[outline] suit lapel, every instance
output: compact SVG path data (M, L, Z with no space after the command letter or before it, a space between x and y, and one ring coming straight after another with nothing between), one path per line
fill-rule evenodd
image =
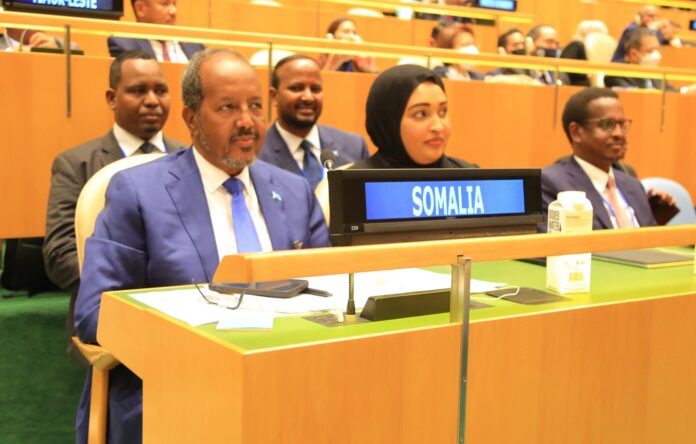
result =
M113 133L113 129L103 137L102 149L98 157L97 161L99 169L100 169L107 165L123 158L123 153Z
M602 199L589 178L573 157L566 165L566 168L571 179L574 189L586 191L586 196L593 206L594 219L597 220L602 228L612 228L612 225L606 210Z
M210 282L219 263L218 253L206 198L200 174L193 155L193 147L177 154L170 172L176 179L165 186L176 207L183 226L190 237L197 251L208 281Z
M153 47L149 40L143 39L135 39L136 43L139 47L139 49L149 54L154 57L156 57L156 55Z
M181 145L180 143L166 136L163 136L163 139L166 150L167 148L167 153L171 153L187 148Z
M288 249L292 248L292 239L287 219L283 210L284 205L282 191L274 187L273 178L268 170L257 162L250 167L250 174L254 187L267 227L271 241L274 250Z
M270 148L274 153L276 159L278 159L278 166L284 169L292 172L298 175L303 175L295 159L292 155L290 149L287 145L277 129L276 124L273 124L269 129L267 133L266 140L267 148Z
M335 141L320 125L317 126L320 140L320 150L325 150L323 149L331 150L334 155L337 164L340 164L340 155L341 151L337 145Z

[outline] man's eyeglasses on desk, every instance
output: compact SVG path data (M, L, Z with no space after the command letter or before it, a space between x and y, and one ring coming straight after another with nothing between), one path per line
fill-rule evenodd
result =
M210 295L206 296L193 278L192 282L196 288L203 299L209 304L214 305L231 310L235 310L239 308L242 302L245 293L242 291L238 296L236 301L232 300L228 300L227 295L223 298L216 296Z

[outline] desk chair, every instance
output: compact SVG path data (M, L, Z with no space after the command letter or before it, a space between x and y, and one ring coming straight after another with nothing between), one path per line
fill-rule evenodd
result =
M614 37L601 33L594 32L587 35L584 42L588 62L605 64L610 62L617 45L617 41ZM592 86L600 87L604 87L604 73L599 73L590 75Z
M672 218L666 225L696 224L696 210L694 207L694 203L687 189L677 182L670 179L655 177L641 179L641 182L646 190L654 190L667 192L675 198L677 207L680 209L679 213Z
M84 186L78 199L75 215L75 231L79 269L81 273L84 257L85 240L92 235L97 217L105 203L105 191L113 175L118 171L148 162L165 155L161 153L151 153L127 157L110 164L98 171ZM120 364L113 355L99 345L82 343L78 337L74 336L72 340L92 367L92 379L88 439L89 444L104 444L106 440L108 387L109 383L109 370Z

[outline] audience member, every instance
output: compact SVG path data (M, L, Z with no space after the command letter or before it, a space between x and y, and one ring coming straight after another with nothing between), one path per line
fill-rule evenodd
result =
M63 40L59 38L51 36L41 31L13 28L6 28L4 34L0 34L0 51L15 51L28 50L33 47L48 48L63 48Z
M612 57L612 62L624 62L627 54L626 45L629 38L634 31L641 28L646 29L650 29L656 32L656 37L659 43L663 42L665 40L659 29L660 25L659 15L656 7L652 5L644 5L638 12L636 16L636 20L628 25L623 31L619 40L615 51Z
M660 46L658 38L655 32L650 29L643 27L637 27L628 37L625 41L625 63L646 66L658 66L661 59ZM628 77L606 76L604 82L607 87L637 88L642 89L662 89L663 85L661 79L634 78ZM673 92L674 87L666 83L665 88Z
M319 63L323 70L332 71L357 72L367 72L371 73L379 71L371 57L336 54L322 54L319 60ZM343 41L354 42L361 42L362 40L358 34L356 26L354 22L347 18L339 18L331 22L327 30L327 38Z
M666 46L681 47L683 46L683 42L678 35L679 30L680 32L681 27L678 23L672 20L668 19L664 19L659 22L659 31L662 35L664 39L661 44Z
M204 45L197 43L190 43L174 41L137 39L117 37L108 37L108 44L110 55L114 57L125 51L134 50L141 50L155 57L160 62L164 61L180 63L186 63L196 52L206 49ZM176 25L176 17L177 13L176 0L131 0L136 20L141 23L146 23L162 25Z
M453 49L465 54L479 54L479 50L476 44L474 32L470 25L463 24L451 25L455 30L446 45L446 49ZM484 75L474 70L472 64L446 64L433 69L440 77L456 80L484 80Z
M169 90L164 72L153 57L141 51L132 51L120 54L111 64L109 76L109 88L106 92L106 102L113 112L115 121L112 129L103 136L62 153L55 158L52 168L51 187L49 193L45 241L43 247L44 260L48 277L62 289L71 294L67 333L72 337L74 304L79 284L79 274L74 225L75 209L80 192L89 178L106 165L124 157L154 150L165 152L181 150L184 145L163 135L161 130L167 119L170 107ZM80 361L77 352L69 344L69 354Z
M107 189L105 206L96 223L94 235L87 240L82 279L76 305L75 330L83 342L95 344L102 292L120 289L157 287L210 281L222 256L238 253L329 246L328 234L324 219L311 189L304 179L255 158L265 135L265 124L261 83L254 70L240 55L224 49L209 49L194 55L185 72L182 83L184 108L183 116L193 139L192 148L116 174ZM110 371L109 392L109 444L142 442L142 381L125 366L119 365ZM86 443L91 377L88 373L77 417L78 443Z
M529 55L540 57L558 58L561 52L556 29L548 25L537 25L532 28L527 35L529 47ZM550 70L545 71L531 70L532 77L547 85L562 84L569 84L570 82L567 73Z
M491 71L487 74L485 79L487 82L504 83L522 84L541 85L541 82L535 79L531 70L519 68L502 67ZM511 28L499 36L498 41L498 52L502 55L522 56L527 55L526 48L526 41L524 36L520 30L516 28Z
M368 159L356 163L352 168L361 169L402 168L473 168L477 165L445 155L450 133L450 119L448 113L448 104L443 82L432 70L414 65L400 65L391 68L380 74L371 86L366 103L366 129L378 151Z
M588 60L585 45L585 40L589 34L595 33L608 34L608 30L606 26L602 21L596 20L583 20L578 24L576 32L571 42L565 46L561 53L560 57L565 59ZM579 86L590 86L590 79L586 74L574 73L568 73L569 84Z
M268 130L259 158L263 160L307 179L313 190L325 174L319 160L321 150L331 150L334 156L336 167L369 157L365 141L358 135L344 132L333 127L316 124L322 112L323 100L323 87L320 68L315 59L302 55L292 55L279 61L272 73L270 94L277 111L278 120Z
M631 120L626 119L617 93L609 89L587 88L573 95L566 104L562 116L563 127L572 148L573 156L542 170L542 189L543 209L545 217L550 203L556 200L558 193L562 191L584 191L593 207L593 229L626 228L656 225L648 199L652 193L647 194L638 180L611 166L624 157L627 147L627 133L631 126ZM672 197L662 193L653 193L668 205L674 204Z

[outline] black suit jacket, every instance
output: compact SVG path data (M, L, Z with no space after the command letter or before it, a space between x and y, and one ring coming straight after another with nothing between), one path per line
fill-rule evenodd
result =
M329 149L334 153L336 167L368 158L369 154L364 139L356 134L345 132L329 126L318 125L321 150ZM275 123L267 131L262 150L258 157L267 162L298 175L302 174L296 161L279 132Z
M108 42L109 52L112 57L115 57L124 52L134 50L141 50L155 57L155 53L149 40L141 39L135 39L116 37L109 37ZM189 60L196 52L206 49L204 45L197 43L178 42Z
M47 214L45 239L43 249L46 271L50 279L61 288L75 295L79 281L79 275L74 226L75 209L80 192L88 180L98 171L106 165L122 158L123 154L111 130L102 137L88 142L62 153L56 157L53 163ZM170 153L185 148L184 144L164 136L164 143Z
M542 169L542 194L544 221L544 225L539 227L540 231L546 231L546 220L549 204L556 200L558 193L562 191L584 191L593 208L593 229L608 229L613 227L608 213L605 209L603 201L590 179L574 158L570 156L568 160L559 162L549 167ZM614 175L618 189L622 192L634 212L640 226L653 226L657 225L655 220L644 189L638 180L614 168Z
M604 79L604 83L606 87L634 88L635 89L648 89L646 86L646 79L640 78L621 77L611 76L606 76ZM655 87L651 89L662 89L662 81L658 79L650 79ZM675 91L675 88L667 82L666 86L666 90L671 91Z

